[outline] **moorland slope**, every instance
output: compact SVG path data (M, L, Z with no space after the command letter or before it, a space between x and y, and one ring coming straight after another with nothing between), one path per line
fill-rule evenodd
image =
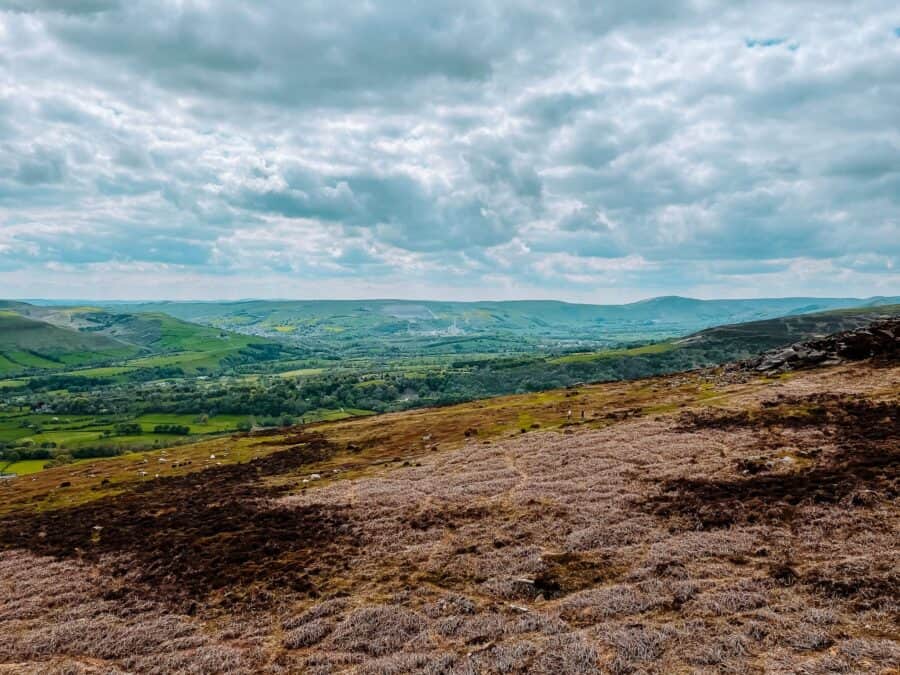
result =
M455 406L261 432L57 469L0 483L0 660L10 672L611 673L643 672L888 673L900 667L898 509L900 367L894 353L764 377L752 365L493 399Z

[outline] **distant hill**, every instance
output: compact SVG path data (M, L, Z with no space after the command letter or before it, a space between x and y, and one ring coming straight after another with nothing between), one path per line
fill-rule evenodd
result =
M754 356L771 349L837 332L861 327L881 318L900 316L900 304L894 304L787 317L709 328L685 338L659 342L636 347L572 353L556 356L535 356L466 362L458 361L459 370L446 377L453 382L445 386L445 391L465 393L454 399L446 397L438 402L448 402L507 393L536 391L578 383L634 379L713 366Z
M134 356L140 351L134 347L104 335L90 334L59 327L46 322L31 319L6 309L0 311L0 374L7 375L36 370L60 370Z
M139 368L175 365L189 372L214 369L228 362L234 363L269 359L281 355L282 345L262 337L255 337L192 323L161 313L129 313L108 311L94 307L37 306L19 302L2 302L0 310L7 319L6 324L0 324L0 344L7 343L13 356L10 365L2 372L11 373L28 370L57 369L141 357L136 363ZM30 358L21 355L22 350L43 356ZM32 331L25 330L23 326L32 326Z
M420 348L423 343L444 338L514 338L521 347L523 340L552 341L562 345L584 342L600 345L632 340L659 339L684 335L712 326L846 308L900 303L900 298L786 298L731 300L700 300L675 296L666 296L623 305L596 305L546 301L452 302L395 300L297 301L254 300L237 302L164 302L109 305L115 312L161 312L181 319L244 333L272 337L288 342L305 343L316 341L335 346L378 340L381 345L386 340L400 348ZM504 351L510 344L502 344L492 351Z
M386 300L360 301L271 301L116 304L108 307L39 305L10 301L0 303L0 311L57 328L55 341L73 345L63 358L29 345L12 345L5 372L17 373L30 369L47 369L131 358L130 366L141 368L174 368L186 374L213 372L224 366L275 360L293 352L339 361L354 357L391 359L406 356L475 358L516 357L522 361L519 368L503 362L504 375L477 388L478 395L488 395L508 386L518 389L551 386L584 379L620 379L701 366L747 357L780 345L855 327L879 314L896 312L900 298L841 299L789 298L750 300L701 300L671 296L622 305L589 305L547 301L482 302L469 303Z
M842 331L852 330L865 326L879 319L900 316L900 304L837 310L725 325L708 328L686 337L634 348L572 354L550 360L551 363L576 363L605 362L608 368L616 363L643 362L647 369L647 375L713 365L729 361L746 359L771 349L821 337Z

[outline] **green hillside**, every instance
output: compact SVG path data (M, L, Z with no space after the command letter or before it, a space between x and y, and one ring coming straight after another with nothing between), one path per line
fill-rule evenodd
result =
M7 310L1 310L0 315L0 374L10 375L39 370L62 370L128 358L137 354L137 349L105 335L89 334L63 328L44 322L31 319Z
M286 350L284 346L266 338L245 335L217 328L190 323L162 313L118 313L90 307L42 307L21 303L4 303L7 309L1 310L10 326L2 331L9 336L2 374L17 374L25 371L69 369L123 360L117 374L153 368L173 368L186 374L209 372L227 365L269 360L281 357ZM110 374L92 369L81 374L93 376ZM41 327L29 332L23 326Z
M737 300L703 300L670 296L622 305L591 305L550 301L450 302L393 300L190 302L165 302L115 306L115 311L142 312L161 312L180 319L249 334L265 336L325 352L332 350L343 356L382 353L486 353L533 352L536 346L545 349L597 348L635 341L660 340L684 335L712 326L900 301L896 298L788 298Z
M80 326L80 331L104 335L135 346L154 354L191 351L207 352L240 349L254 343L262 343L266 340L187 322L162 313L124 314L89 310L81 311L75 310L73 314Z

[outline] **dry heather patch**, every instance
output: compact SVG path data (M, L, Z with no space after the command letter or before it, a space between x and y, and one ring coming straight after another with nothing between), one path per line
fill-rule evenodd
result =
M701 414L689 413L683 416L682 429L729 429L754 427L759 439L754 448L759 454L739 457L735 466L741 473L720 479L677 478L664 485L664 495L654 500L657 515L686 517L702 528L726 527L741 522L788 522L799 504L894 500L900 493L900 410L896 401L879 402L829 394L766 400L758 409L750 411L705 411Z
M110 671L171 672L460 673L872 672L898 667L898 511L895 498L896 398L865 395L896 379L896 370L878 370L881 385L868 373L851 384L855 398L809 397L833 386L832 375L800 374L769 390L743 391L740 406L767 424L746 423L743 412L723 408L715 425L672 416L632 417L601 429L525 434L485 445L478 436L456 451L427 452L411 465L287 494L240 468L240 474L204 474L102 503L104 508L24 519L20 535L4 520L3 542L59 558L42 562L47 581L16 575L22 590L0 604L1 662L101 661ZM65 617L128 641L128 627L148 646L120 655L114 643L54 629ZM797 460L745 473L748 457L778 457L788 447ZM147 604L147 569L169 584L157 603ZM844 472L825 488L808 485L825 471ZM93 523L112 515L91 549ZM104 546L104 536L121 517L121 534ZM22 550L4 554L11 561L36 560ZM156 533L173 535L174 547L166 550ZM131 610L136 623L119 618ZM67 592L67 573L77 585ZM775 484L785 490L772 499Z
M287 589L313 596L319 592L318 576L337 576L349 563L348 551L353 549L352 535L340 509L321 507L278 509L267 503L274 491L260 484L257 478L319 459L329 448L318 439L308 438L307 443L244 465L224 466L193 474L165 478L141 486L134 491L100 499L74 507L8 517L0 520L0 541L5 549L27 549L37 554L102 562L108 572L135 585L135 591L167 600L175 607L193 613L199 603L209 603L214 593L223 604L272 604L274 589Z
M202 673L255 673L266 659L262 651L248 643L238 648L228 644L224 635L217 636L190 617L171 613L163 605L122 594L120 584L94 567L76 561L61 561L21 552L0 553L0 595L3 599L0 617L0 664L15 664L10 672L23 673Z

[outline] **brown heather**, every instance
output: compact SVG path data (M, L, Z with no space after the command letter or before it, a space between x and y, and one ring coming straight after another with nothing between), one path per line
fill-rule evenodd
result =
M0 525L0 673L881 673L900 670L900 544L898 399L900 367L864 363L797 373L787 378L721 382L715 374L688 375L533 396L532 416L542 429L518 434L528 397L508 399L505 413L492 402L330 425L284 438L234 439L234 444L256 443L258 460L100 491L85 477L75 476L71 504L61 504L59 495L17 504ZM586 424L566 425L563 415L573 399L592 408ZM509 417L513 408L515 423L488 435L492 415Z

